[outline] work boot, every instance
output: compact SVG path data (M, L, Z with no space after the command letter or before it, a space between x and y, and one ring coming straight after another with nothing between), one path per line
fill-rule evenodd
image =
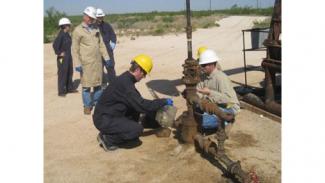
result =
M113 145L108 142L107 141L104 135L100 133L99 133L97 137L97 141L98 141L100 146L107 152L108 151L113 151L118 149L118 146Z
M137 147L141 145L142 143L142 142L139 138L135 138L137 139L130 140L120 144L118 144L119 149L120 148L129 149Z
M72 89L74 90L69 90L68 93L78 93L78 90Z
M84 114L86 115L90 115L91 113L92 107L84 107Z
M162 127L158 129L156 133L156 136L159 137L169 137L171 133L171 130L168 128L167 128Z
M66 97L66 94L64 93L62 93L57 95L60 97Z

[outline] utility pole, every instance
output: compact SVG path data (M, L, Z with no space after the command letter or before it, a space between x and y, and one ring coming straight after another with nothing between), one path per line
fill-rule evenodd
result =
M257 4L256 7L258 10L259 6L259 0L257 0Z
M210 0L209 9L211 13L211 0Z

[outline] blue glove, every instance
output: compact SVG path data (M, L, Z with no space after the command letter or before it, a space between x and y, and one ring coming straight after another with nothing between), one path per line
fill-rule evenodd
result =
M105 66L108 67L113 67L113 62L110 60L106 60L105 62Z
M80 66L76 67L75 68L76 71L81 73L82 71L82 67Z
M166 105L173 106L173 100L169 98L167 98L166 101Z
M110 46L112 50L114 50L116 45L117 44L111 41L110 42Z

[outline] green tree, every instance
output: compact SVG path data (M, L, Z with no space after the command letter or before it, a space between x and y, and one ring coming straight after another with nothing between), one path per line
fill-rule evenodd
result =
M44 18L44 43L49 43L47 42L53 41L54 35L58 28L58 22L60 18L65 17L66 17L66 13L57 11L54 7L50 7L50 8L46 10L46 15Z

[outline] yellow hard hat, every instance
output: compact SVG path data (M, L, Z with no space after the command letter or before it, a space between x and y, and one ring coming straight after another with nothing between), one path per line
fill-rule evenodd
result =
M147 55L143 54L140 54L136 56L133 60L134 61L147 73L145 74L149 74L151 72L153 65L152 58Z
M206 50L207 50L207 47L206 46L202 46L198 48L197 53L197 58L199 58L202 53Z

